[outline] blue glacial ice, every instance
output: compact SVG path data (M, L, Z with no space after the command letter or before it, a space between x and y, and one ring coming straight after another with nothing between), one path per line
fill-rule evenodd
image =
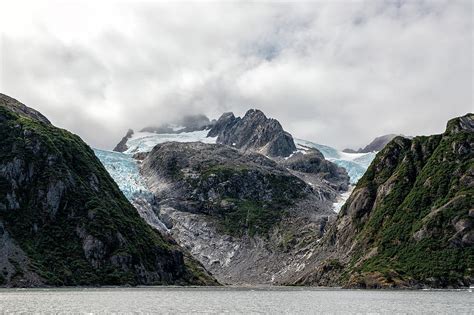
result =
M93 149L96 155L127 198L137 210L139 214L148 224L165 234L169 233L167 227L163 224L154 210L154 195L147 189L146 184L139 172L139 169L137 163L130 154L116 152L97 149Z
M104 150L94 149L96 155L105 167L129 201L133 201L139 194L141 196L149 194L149 192L144 181L139 172L138 166L135 160L130 154Z

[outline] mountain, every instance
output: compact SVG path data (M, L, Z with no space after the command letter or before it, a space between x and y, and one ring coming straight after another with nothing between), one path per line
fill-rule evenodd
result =
M146 223L128 201L90 148L77 136L55 127L40 113L5 95L0 94L0 267L0 286L36 286L51 285L55 286L90 285L187 284L214 284L212 277L168 236L161 234Z
M225 114L208 129L171 134L141 131L132 135L126 142L127 150L122 153L115 153L96 150L96 153L129 199L148 223L172 237L183 247L189 250L192 255L223 284L265 284L274 283L286 273L299 268L300 251L321 238L327 225L335 217L334 204L338 205L349 186L350 179L345 169L329 161L315 148L297 149L291 135L285 133L278 120L268 119L261 111L249 110L243 118L235 118L232 113ZM287 137L292 146L280 146L280 137ZM287 150L288 156L268 154ZM230 144L218 143L220 134L224 142L237 141Z
M344 149L343 152L350 153L362 153L377 152L381 150L392 140L396 137L403 135L389 134L388 135L384 135L382 136L376 137L373 141L363 148L359 148L358 150L348 149Z
M338 185L329 186L324 176L328 176L327 165L306 169L299 169L297 159L294 164L298 174L287 168L291 163L282 165L260 154L249 152L245 153L232 147L219 144L166 142L155 146L150 153L137 154L136 158L141 159L140 169L148 187L155 197L157 215L177 241L191 252L222 284L257 284L270 283L279 277L278 273L294 260L298 250L321 237L325 226L334 213L331 209L332 202L336 199ZM345 172L334 165L332 170L341 177L346 189L348 178ZM307 173L307 178L298 176Z
M254 151L272 157L287 157L297 150L291 135L285 131L277 120L266 117L264 113L259 110L252 109L247 111L243 118L235 117L233 113L224 113L218 120L209 132L207 137L217 137L216 143L228 145L246 151Z
M396 137L379 152L341 210L337 219L317 246L311 250L311 258L301 262L306 265L301 271L289 277L286 284L322 285L370 288L403 287L456 287L469 286L474 280L474 113L448 121L446 132L440 135L415 137L411 139Z

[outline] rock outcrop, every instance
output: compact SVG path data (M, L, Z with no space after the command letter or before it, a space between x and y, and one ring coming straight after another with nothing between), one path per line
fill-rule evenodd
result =
M350 179L345 169L325 159L321 152L315 149L309 148L306 151L293 154L289 157L280 161L279 164L284 167L292 171L297 176L314 186L314 183L323 181L338 192L347 191Z
M126 146L128 140L133 136L134 132L132 129L129 129L126 134L121 140L115 147L113 150L113 151L118 152L124 152L128 149L127 144Z
M280 123L274 119L268 118L259 110L252 109L248 111L243 118L236 117L231 113L227 113L223 114L208 133L208 137L217 137L217 143L228 145L239 149L243 151L251 151L260 153L272 157L288 157L297 149L291 135L284 131Z
M411 138L396 137L378 154L342 208L338 218L318 245L313 250L314 254L310 260L305 261L306 267L288 279L285 284L324 285L340 285L348 287L376 288L397 287L459 287L472 285L474 278L474 217L472 208L474 203L474 113L449 121L445 134Z
M149 154L139 156L144 159L141 165L141 171L158 203L159 217L170 230L171 234L179 243L190 251L221 283L238 284L255 284L272 283L286 274L301 267L297 259L299 250L321 237L327 224L334 215L330 205L338 194L320 179L318 185L310 185L287 169L276 162L261 155L250 152L244 153L229 146L216 144L169 142L157 145ZM302 170L309 172L317 170Z
M51 125L45 117L8 96L0 94L0 267L1 273L0 286L75 285L204 284L215 283L198 263L182 252L178 245L146 224L127 200L89 147L77 136Z

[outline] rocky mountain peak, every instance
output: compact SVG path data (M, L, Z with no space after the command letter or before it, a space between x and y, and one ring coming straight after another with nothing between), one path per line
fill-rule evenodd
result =
M225 132L231 129L231 127L236 123L237 119L232 112L227 112L221 115L221 116L214 125L212 129L208 132L208 137L216 137Z
M222 115L210 131L207 137L217 137L217 143L229 145L244 151L252 151L264 154L273 157L287 157L297 149L291 135L285 131L277 120L271 118L267 118L263 112L257 109L251 109L246 112L243 118L235 117L233 113L226 113Z
M267 118L264 113L260 110L256 109L249 109L244 116L244 119L263 119L261 120L267 119Z

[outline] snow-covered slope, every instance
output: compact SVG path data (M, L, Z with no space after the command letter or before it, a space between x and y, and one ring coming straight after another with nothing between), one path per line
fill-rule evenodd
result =
M324 156L328 160L346 169L350 177L352 184L355 184L363 175L374 158L377 152L363 153L346 153L325 145L322 145L309 141L295 138L294 140L296 145L298 149L304 151L309 149L307 148L314 148L320 151Z
M200 130L202 131L185 132L173 134L160 134L149 132L137 132L128 140L126 144L128 148L125 153L133 154L141 152L150 152L154 146L160 143L175 141L176 142L195 142L212 143L216 143L216 137L207 137L209 130Z

